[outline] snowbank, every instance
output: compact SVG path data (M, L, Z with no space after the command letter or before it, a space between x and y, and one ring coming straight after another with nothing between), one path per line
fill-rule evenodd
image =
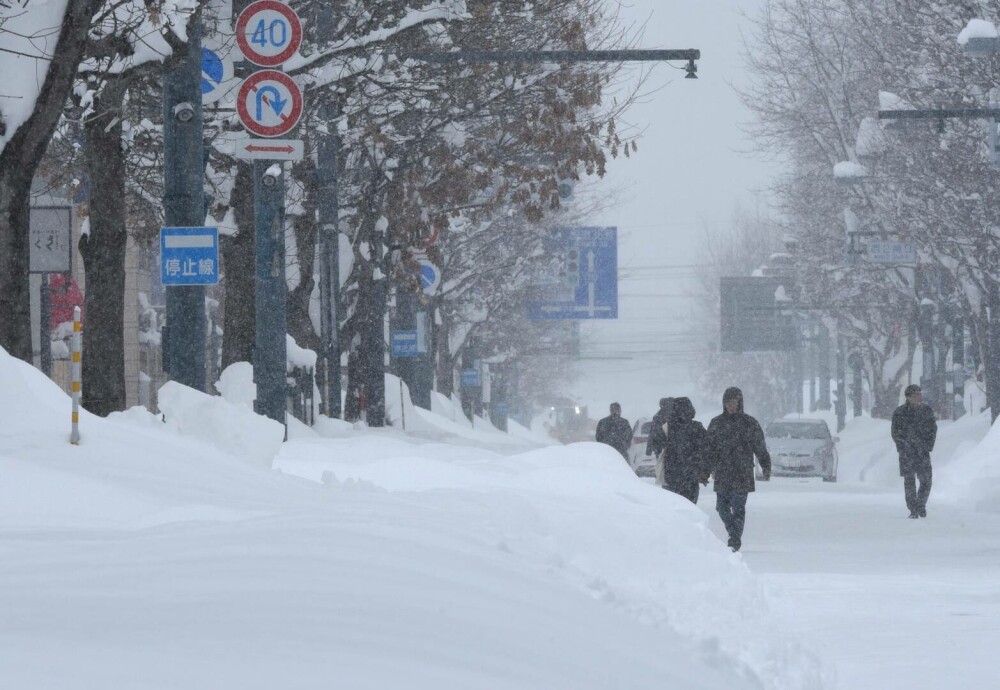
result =
M158 395L158 404L168 425L182 435L200 439L209 442L220 450L269 468L284 439L285 431L283 424L256 414L246 407L245 402L229 402L226 398L211 396L173 381L161 386Z
M766 596L742 562L708 532L705 515L682 499L638 481L613 450L596 444L561 446L512 455L413 438L392 430L355 431L342 439L302 438L283 444L273 472L236 459L203 436L213 421L222 431L242 426L247 408L178 387L166 390L168 424L140 410L85 422L83 445L70 447L60 426L69 401L38 372L0 352L0 411L11 415L0 432L0 524L4 555L0 570L0 662L6 687L51 688L309 688L331 683L351 689L472 689L823 688L816 665L769 624Z
M947 499L969 503L974 509L991 512L1000 512L1000 424L994 423L979 443L959 451L945 473L939 473L936 488L941 496ZM984 422L989 422L989 412L981 416ZM967 446L972 444L967 439Z

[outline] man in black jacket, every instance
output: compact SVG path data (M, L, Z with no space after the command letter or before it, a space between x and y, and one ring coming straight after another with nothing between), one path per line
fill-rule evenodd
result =
M627 419L621 417L621 405L616 402L610 405L610 415L599 421L596 432L596 442L604 443L613 447L628 461L628 452L632 439L632 428Z
M755 491L754 472L754 455L759 460L765 482L770 479L771 463L760 424L752 417L743 412L743 396L739 388L728 388L723 395L724 412L712 420L708 429L705 453L705 464L702 482L707 484L709 473L714 474L714 488L717 498L717 510L728 532L730 548L734 551L740 550L745 518L745 509L748 493Z
M706 432L702 424L694 420L695 410L690 400L686 397L674 398L669 411L668 430L665 443L663 463L664 467L664 488L685 497L693 503L697 503L699 492L699 480L703 470L702 466Z
M900 473L904 480L904 491L906 504L910 512L909 518L914 519L926 516L926 505L932 485L932 471L930 455L935 443L937 427L933 411L923 401L921 388L913 383L904 390L906 402L895 410L892 418L891 435L899 454ZM916 486L919 478L919 490Z

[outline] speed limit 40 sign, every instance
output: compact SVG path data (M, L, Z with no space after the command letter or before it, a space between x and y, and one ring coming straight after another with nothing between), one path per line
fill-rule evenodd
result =
M294 55L302 42L302 29L299 17L289 6L276 0L257 0L245 8L239 16L236 27L236 38L238 46L247 60L259 66L274 67L282 64Z

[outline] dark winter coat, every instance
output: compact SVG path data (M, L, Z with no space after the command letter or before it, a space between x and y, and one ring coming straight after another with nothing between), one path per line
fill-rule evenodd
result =
M647 444L646 454L656 458L666 445L666 434L663 429L663 425L668 422L674 401L674 398L666 398L658 411L652 418Z
M596 442L604 443L613 447L627 459L627 453L632 441L632 428L628 420L620 416L609 415L599 421L596 432Z
M711 420L707 433L705 452L706 469L714 475L714 490L718 493L747 493L755 491L754 470L754 458L755 454L766 476L770 474L771 462L765 443L763 430L757 420L743 412L742 394L736 387L726 390L723 402L733 396L739 396L740 404L738 411L732 414L725 412Z
M694 421L695 410L689 398L676 398L672 407L664 451L664 482L669 487L678 487L696 484L703 471L703 454L706 438L706 430L700 422Z
M936 439L937 426L933 411L929 406L924 404L914 405L908 402L896 408L893 414L891 428L891 435L899 454L900 475L903 475L930 467L931 463L930 454L934 447Z

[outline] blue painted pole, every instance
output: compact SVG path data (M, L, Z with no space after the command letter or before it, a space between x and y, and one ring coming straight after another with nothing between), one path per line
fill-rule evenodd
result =
M201 27L193 24L188 29L189 37L185 59L166 65L163 74L164 151L164 224L169 227L202 226L205 218L204 187L204 164L201 91ZM167 326L163 344L165 369L172 380L200 391L206 391L205 349L206 329L204 286L171 286L166 289L166 308Z
M254 160L254 202L256 225L256 335L254 353L254 378L257 388L255 412L285 424L287 391L286 374L286 294L285 271L284 198L284 176L281 162Z

